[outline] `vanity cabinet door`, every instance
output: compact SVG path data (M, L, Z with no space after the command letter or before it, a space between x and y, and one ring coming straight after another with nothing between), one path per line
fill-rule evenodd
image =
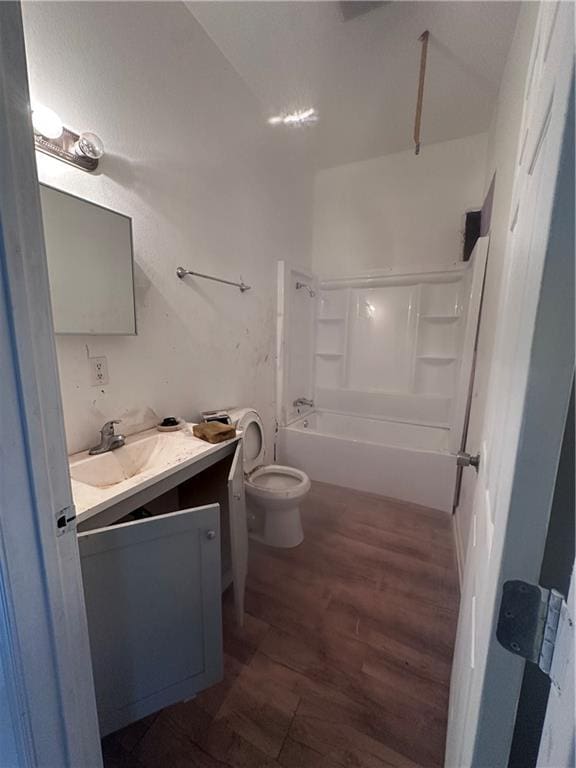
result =
M236 619L239 625L243 627L244 619L244 603L248 561L248 534L244 484L243 451L242 441L239 440L228 476L228 499L232 571Z
M94 678L101 733L105 735L166 706L188 698L222 679L221 575L220 562L220 510L217 504L206 506L87 532L78 535L90 640Z

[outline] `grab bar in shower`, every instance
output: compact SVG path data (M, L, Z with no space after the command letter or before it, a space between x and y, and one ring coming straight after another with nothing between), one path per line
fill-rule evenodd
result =
M181 266L177 268L176 273L178 278L182 279L187 276L193 276L233 286L238 287L242 293L250 290L251 286L245 284L243 281L239 282L235 282L212 276L186 269Z

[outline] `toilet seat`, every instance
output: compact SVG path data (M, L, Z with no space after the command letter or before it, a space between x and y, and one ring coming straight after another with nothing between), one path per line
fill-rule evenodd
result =
M271 496L276 498L293 499L300 497L310 489L311 483L307 475L298 469L281 465L266 465L256 468L246 479L246 483L250 488L252 495L264 499Z
M243 465L245 476L264 465L265 444L264 437L263 425L259 415L255 410L248 408L242 409L234 409L229 412L232 422L238 429L242 430L243 435L242 439L243 447Z

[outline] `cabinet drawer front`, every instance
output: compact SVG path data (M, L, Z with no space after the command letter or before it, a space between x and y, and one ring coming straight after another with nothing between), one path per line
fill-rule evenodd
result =
M222 663L219 506L215 504L79 534L79 544L97 701L102 736L165 706L190 697L222 678Z

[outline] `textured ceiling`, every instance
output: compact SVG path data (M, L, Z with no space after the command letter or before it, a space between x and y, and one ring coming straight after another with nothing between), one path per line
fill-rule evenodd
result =
M516 21L518 2L402 2L358 3L358 8L343 9L341 2L293 2L189 2L185 3L262 104L262 120L274 114L314 106L321 117L315 126L302 129L269 128L289 133L285 140L303 148L316 168L328 167L397 151L411 147L420 53L419 35L427 28L431 32L422 127L422 146L488 130L501 77Z

